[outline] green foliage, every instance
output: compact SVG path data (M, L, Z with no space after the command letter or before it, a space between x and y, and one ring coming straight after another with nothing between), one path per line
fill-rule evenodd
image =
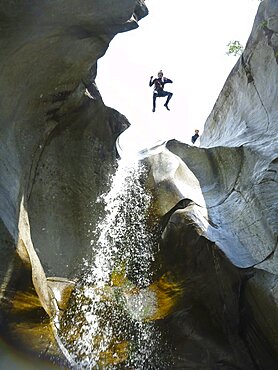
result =
M225 53L230 56L231 55L236 56L241 55L244 49L244 48L239 41L235 40L234 41L230 41L227 45L228 49L229 50Z
M265 20L263 20L260 24L261 27L264 28L267 26L267 21Z

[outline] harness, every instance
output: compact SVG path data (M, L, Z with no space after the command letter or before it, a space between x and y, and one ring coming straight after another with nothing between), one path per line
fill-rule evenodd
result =
M157 79L155 79L154 84L154 92L159 92L164 90L164 85L165 83L159 78Z

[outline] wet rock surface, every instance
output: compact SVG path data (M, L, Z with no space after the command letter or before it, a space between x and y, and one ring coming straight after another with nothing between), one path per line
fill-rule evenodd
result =
M118 134L129 125L125 117L104 105L94 81L96 74L96 62L105 52L111 40L117 33L138 27L137 20L146 15L147 10L143 2L128 0L118 2L96 1L71 2L25 1L21 2L7 1L0 2L1 26L1 150L1 218L16 242L18 231L18 218L20 199L24 196L30 218L33 237L39 239L37 248L44 250L47 246L56 244L53 240L60 240L58 249L67 247L65 255L72 254L74 249L82 247L80 240L85 233L78 233L79 226L84 224L84 213L87 207L80 198L92 197L94 201L112 169L115 158L114 142ZM37 214L43 214L42 208L51 208L49 215L39 219ZM44 243L49 229L54 238ZM53 268L53 273L62 273L64 266L60 268ZM55 235L54 224L59 231L59 237ZM62 209L64 214L57 217ZM55 262L53 257L49 265ZM86 88L90 94L85 95ZM40 239L43 230L45 235ZM85 204L91 203L89 198Z
M88 231L100 216L102 211L101 206L95 205L96 199L109 185L109 176L115 171L116 163L115 139L130 124L123 115L104 105L95 82L97 61L105 52L112 38L118 33L137 28L139 19L147 15L147 9L143 1L130 0L112 1L27 1L0 1L0 17L1 21L0 44L1 85L0 98L0 157L0 190L1 250L6 255L1 261L1 302L5 298L14 278L14 254L15 248L28 269L32 272L31 281L40 297L41 304L50 313L49 306L53 298L51 285L45 278L51 276L70 278L75 277L90 247Z
M183 297L176 309L165 321L168 333L167 337L173 347L173 369L183 368L204 369L256 369L245 342L240 334L242 305L241 300L242 288L248 275L248 270L241 270L233 266L217 246L198 234L190 216L185 210L175 211L164 233L161 244L161 250L164 268L173 273L177 279L184 282L184 292Z

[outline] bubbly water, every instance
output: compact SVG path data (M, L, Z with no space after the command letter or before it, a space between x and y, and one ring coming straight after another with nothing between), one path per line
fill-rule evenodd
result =
M99 236L96 246L93 246L94 251L96 252L91 276L94 282L99 286L108 283L112 271L117 268L120 260L128 270L131 265L138 265L139 271L134 271L141 285L145 285L149 283L149 268L150 262L153 257L152 250L152 240L151 235L147 231L146 219L150 202L150 197L143 188L140 181L144 175L144 168L137 162L125 162L122 160L113 179L111 189L107 194L101 196L99 200L104 200L106 217L97 225L97 232Z
M155 369L164 368L159 365L159 348L161 348L161 338L153 317L157 308L156 297L154 291L150 289L152 264L154 260L154 250L156 246L148 223L149 209L151 198L142 185L146 169L136 161L131 163L121 160L111 183L111 190L106 194L102 195L98 201L104 202L105 210L105 217L99 221L95 231L95 240L91 241L92 251L92 261L87 261L87 272L71 297L71 303L69 308L61 321L61 327L60 336L73 368L80 369Z

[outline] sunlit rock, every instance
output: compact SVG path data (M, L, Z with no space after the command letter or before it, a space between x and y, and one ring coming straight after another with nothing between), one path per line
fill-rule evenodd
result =
M167 223L163 227L162 241L171 251L196 247L197 240L204 237L208 242L207 248L219 248L233 265L241 269L243 275L247 273L247 283L243 280L241 290L244 313L237 325L242 337L249 347L256 365L263 369L274 369L278 359L277 325L278 311L277 302L278 298L276 286L278 281L277 272L278 197L277 193L278 171L278 136L277 131L278 111L277 90L278 82L277 31L278 14L276 1L263 1L259 8L250 37L245 50L228 77L226 82L205 125L199 149L176 141L167 142L167 149L175 155L160 162L158 155L148 159L151 167L150 184L153 188L157 205L157 213L162 209L167 213ZM193 195L184 185L182 193L178 185L183 181L190 187L192 182L185 173L171 171L177 161L177 157L182 160L182 166L192 173L198 189ZM195 208L200 206L206 214L206 224L202 213L198 214ZM203 197L203 202L198 204L195 197L200 191ZM185 203L179 207L172 204L186 198ZM214 261L215 270L221 268L222 262ZM185 258L180 266L186 270ZM225 274L224 269L219 278L223 281ZM166 173L169 174L166 186L164 178ZM171 260L178 262L174 252ZM198 264L203 252L194 263ZM205 300L200 297L200 301L205 304ZM216 302L214 310L219 310ZM160 177L154 174L163 173Z
M206 123L203 136L201 138L201 146L208 147L223 146L227 152L229 147L238 147L241 151L240 160L241 166L236 183L228 198L218 210L226 208L228 212L232 212L232 207L227 205L232 197L236 201L238 213L229 220L229 227L236 235L245 234L240 237L247 249L251 250L258 267L277 274L277 234L278 230L277 195L277 176L278 168L277 155L278 151L277 128L278 111L277 98L278 75L277 50L271 43L271 37L276 35L272 25L269 29L268 27L269 20L273 24L278 23L277 4L273 1L266 1L261 4L249 39L244 53L237 63L226 82Z

